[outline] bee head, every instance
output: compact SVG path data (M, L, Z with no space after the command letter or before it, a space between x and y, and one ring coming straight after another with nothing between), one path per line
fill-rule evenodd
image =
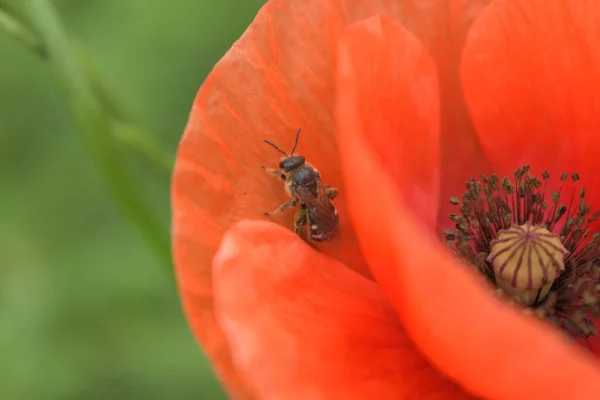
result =
M297 155L293 155L291 156L285 157L281 160L279 164L279 168L286 173L288 173L292 170L304 164L305 164L305 159L303 156Z
M286 157L282 158L279 164L279 167L283 172L288 173L296 168L305 164L305 159L303 156L293 155L297 147L301 128L299 128L296 133L294 145L290 154L289 155L273 143L267 140L263 139L263 143L264 142L268 144L274 148Z

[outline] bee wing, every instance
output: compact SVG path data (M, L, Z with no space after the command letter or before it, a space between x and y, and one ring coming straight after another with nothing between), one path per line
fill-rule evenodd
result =
M314 188L302 187L298 188L297 193L300 199L306 206L309 226L312 234L322 234L327 237L332 237L338 233L338 224L339 224L337 212L326 191L324 186L321 181L317 181L316 196ZM317 228L313 229L316 224Z

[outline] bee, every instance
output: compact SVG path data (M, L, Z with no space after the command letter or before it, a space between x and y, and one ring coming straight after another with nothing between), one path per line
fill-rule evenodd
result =
M289 155L273 143L267 140L262 140L284 155L279 164L279 170L263 167L266 172L277 176L285 182L285 188L292 200L283 204L273 212L266 212L265 215L273 216L299 204L300 206L296 213L294 221L294 232L302 237L302 228L308 226L308 235L313 241L320 242L330 240L338 233L339 221L338 213L331 200L337 196L338 190L322 183L321 177L317 169L306 161L302 155L293 155L297 147L301 128L296 133L294 145Z

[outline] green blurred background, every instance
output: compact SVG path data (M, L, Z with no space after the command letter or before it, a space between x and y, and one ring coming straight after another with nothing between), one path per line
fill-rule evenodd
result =
M211 370L184 322L173 281L140 232L115 203L108 185L82 139L59 84L47 63L19 42L0 31L0 398L4 400L57 399L224 399ZM213 65L251 22L263 0L56 0L52 2L69 37L82 46L95 69L126 107L132 121L146 134L152 136L170 156L174 154L196 92ZM155 209L166 232L169 227L168 171L161 171L131 151L126 161L139 177L140 190Z

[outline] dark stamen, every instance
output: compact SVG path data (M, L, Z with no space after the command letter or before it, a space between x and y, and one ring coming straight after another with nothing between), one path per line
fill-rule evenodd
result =
M539 290L532 295L532 308L535 314L544 318L575 336L585 337L596 334L596 329L589 318L600 318L600 232L590 233L590 226L600 215L600 211L591 214L590 206L585 201L586 191L575 187L580 178L576 172L570 175L564 172L560 177L560 185L557 191L548 194L549 173L545 170L541 175L541 180L531 175L529 165L516 170L513 181L507 177L500 179L497 175L481 176L479 181L471 179L465 183L466 190L461 197L450 197L450 203L460 209L449 216L455 227L444 232L446 243L458 257L477 268L494 285L499 284L492 262L488 260L494 243L498 243L498 234L527 224L544 228L544 235L560 239L555 243L569 252L564 256L564 268L555 280L551 279L546 291ZM529 257L533 254L551 256L557 246L533 249L521 257ZM574 187L566 204L559 203L564 191L564 184L570 177ZM496 254L501 254L502 250L496 249ZM517 250L505 249L512 252Z

